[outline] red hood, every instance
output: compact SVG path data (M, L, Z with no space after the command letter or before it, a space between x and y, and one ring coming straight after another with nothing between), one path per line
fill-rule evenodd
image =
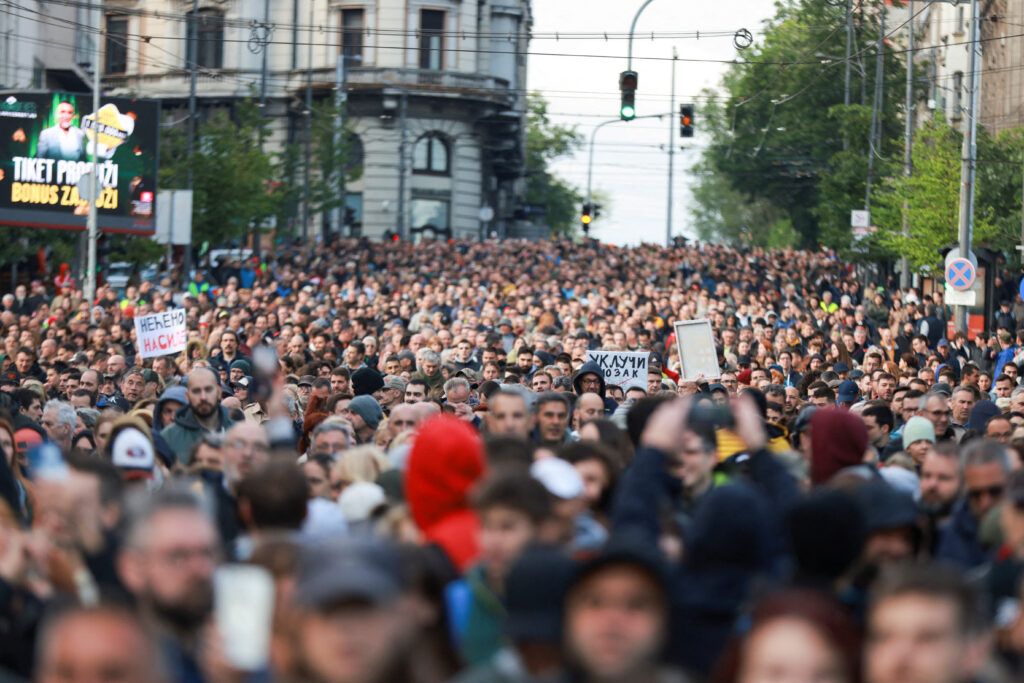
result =
M846 467L862 463L868 442L867 430L861 418L850 411L834 407L827 407L816 410L811 419L812 452L811 457L811 480L813 484L824 484L837 472Z
M408 459L405 475L405 495L413 517L421 531L430 536L431 529L451 515L469 510L468 494L471 488L484 474L485 466L482 443L476 431L464 421L443 415L429 419L420 427Z

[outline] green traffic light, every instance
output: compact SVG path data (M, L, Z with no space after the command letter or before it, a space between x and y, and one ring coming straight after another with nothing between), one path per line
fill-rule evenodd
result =
M626 119L633 119L635 116L635 108L630 105L624 105L620 111L621 118Z

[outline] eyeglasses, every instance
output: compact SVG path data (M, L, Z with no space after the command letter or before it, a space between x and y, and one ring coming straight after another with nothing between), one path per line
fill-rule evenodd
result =
M934 410L930 411L926 411L930 414L936 417L941 417L945 416L947 417L951 415L951 411L947 410L944 411L940 410Z
M984 497L995 499L1001 498L1005 490L1005 485L995 485L991 486L967 490L967 495L970 500L976 501Z
M226 445L231 448L239 450L250 450L255 453L265 453L269 452L269 448L266 444L248 442L242 439L234 439L227 442Z

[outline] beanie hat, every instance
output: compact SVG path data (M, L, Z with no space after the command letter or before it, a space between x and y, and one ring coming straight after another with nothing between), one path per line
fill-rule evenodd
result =
M370 368L361 368L352 373L351 378L351 383L355 397L366 395L371 395L383 387L384 383L383 379L377 371Z
M811 480L813 484L823 484L841 469L862 463L868 440L866 427L858 414L832 406L820 408L811 417L811 436L812 442L811 465Z
M906 423L903 428L902 437L902 445L904 450L917 441L922 440L926 440L932 443L936 441L935 433L933 424L926 418L919 416L912 416Z
M360 416L370 429L376 429L383 418L383 413L380 405L372 396L364 395L360 395L352 399L348 407L350 411Z
M230 364L229 369L239 369L243 370L243 375L252 375L252 371L251 364L247 360L241 359L236 359Z
M967 424L964 426L969 430L984 431L986 423L989 418L1002 412L994 402L986 399L978 401L972 408Z
M865 522L860 508L855 500L844 492L825 488L811 492L808 496L794 504L786 516L785 522L787 534L799 571L810 577L817 577L833 580L843 575L860 555L866 536Z

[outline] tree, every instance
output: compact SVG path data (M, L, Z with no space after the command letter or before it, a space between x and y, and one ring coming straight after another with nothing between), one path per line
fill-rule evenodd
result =
M334 209L343 207L346 201L344 193L338 191L339 183L357 180L362 174L362 161L358 141L351 128L346 126L337 140L335 124L339 116L343 116L345 105L336 107L330 99L323 99L314 103L312 107L309 187L310 215L326 214ZM282 154L279 174L282 184L279 188L282 212L294 216L298 207L305 198L305 148L303 142L286 146Z
M937 249L957 240L958 232L961 145L963 136L939 114L934 119L921 126L915 134L913 153L913 175L909 177L898 174L887 180L880 195L875 216L879 241L897 253L906 255L914 267L925 273L938 275L943 263ZM1020 132L1014 130L995 139L979 134L979 158L972 244L1000 248L1017 239L1020 228L1020 206L1016 203L1020 190L1020 176L1015 168L1020 158ZM909 236L902 235L902 214L904 201L908 207ZM1011 162L1013 172L1006 173L1007 166L1002 162Z
M281 204L280 194L272 191L272 180L278 176L278 165L274 156L263 150L262 145L268 134L268 122L261 115L258 106L250 99L244 99L230 111L220 110L198 126L195 147L191 162L187 160L185 132L177 128L167 131L163 138L160 183L164 188L186 187L188 174L191 168L194 189L192 234L194 242L208 242L217 244L240 237L246 229L275 215Z
M823 239L848 245L850 241L849 210L863 206L871 110L863 100L874 89L874 61L880 2L866 3L856 15L857 49L849 107L844 101L845 4L813 3L790 0L779 3L776 15L765 28L762 39L743 54L748 60L733 65L722 80L722 105L714 104L716 124L711 130L711 141L702 158L703 172L723 175L724 182L708 183L707 192L699 193L698 202L709 202L703 216L719 214L721 206L735 205L736 192L754 206L761 202L771 207L751 230L766 230L778 220L789 220L803 246L813 246ZM882 145L876 156L876 178L885 176L889 158L895 158L902 147L897 134L902 128L897 108L890 106L882 108ZM901 101L905 78L905 60L888 55L884 62L882 87L884 102ZM702 111L703 122L710 118Z
M573 127L552 124L547 113L547 103L539 94L533 93L528 96L527 111L526 156L526 203L540 205L546 208L547 221L553 233L572 234L577 227L580 206L584 198L576 187L549 171L551 163L557 159L568 155L581 148L583 143L583 136Z

